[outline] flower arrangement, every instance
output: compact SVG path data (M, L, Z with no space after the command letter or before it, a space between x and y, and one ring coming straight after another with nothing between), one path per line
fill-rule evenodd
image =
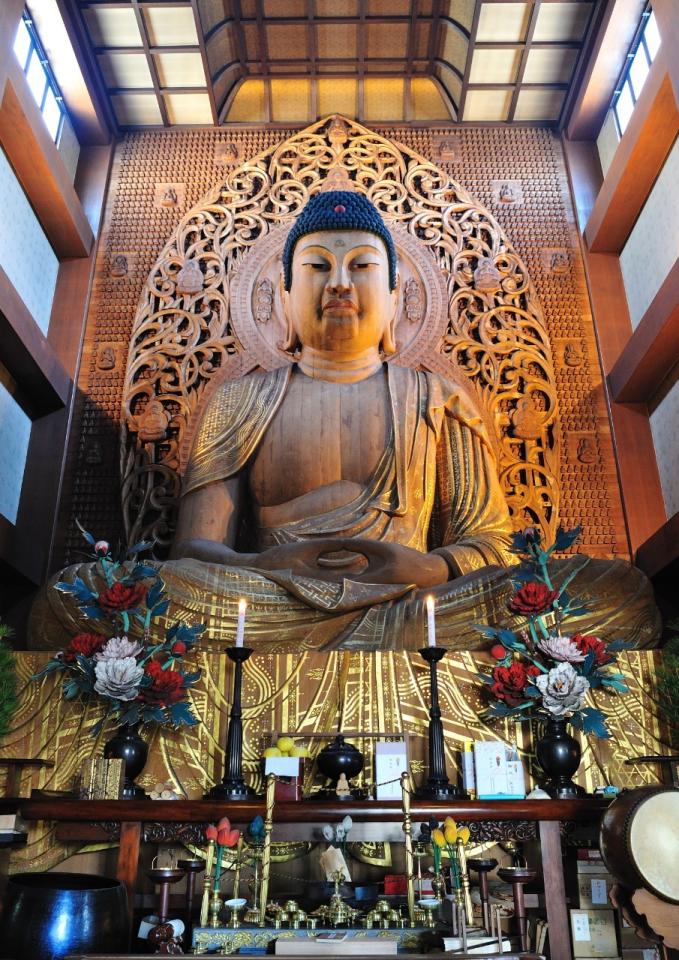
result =
M215 860L215 871L213 881L213 892L219 892L221 884L222 864L223 851L226 849L231 849L237 846L241 837L240 831L232 828L229 818L225 817L221 819L217 825L209 825L205 831L206 840L211 844L216 845Z
M435 875L441 873L441 858L444 848L449 858L451 886L453 890L460 890L462 886L462 876L458 851L458 841L464 846L468 844L470 837L469 827L458 827L455 820L450 816L445 819L442 829L438 826L431 830L432 849Z
M485 716L541 719L564 716L576 728L604 739L609 736L602 711L585 704L588 691L598 689L623 695L629 691L622 674L616 670L616 653L628 646L623 640L607 642L596 636L565 632L565 625L569 618L583 615L588 610L581 600L567 591L582 566L570 574L559 588L555 588L548 564L555 552L565 550L575 542L580 532L580 527L570 531L559 530L552 545L544 550L538 529L530 528L513 535L512 551L521 558L521 564L511 575L516 592L507 605L511 612L526 618L526 626L518 631L482 626L477 629L494 642L490 652L496 662L491 674L478 674L486 686L490 704ZM590 561L583 557L583 566Z
M63 691L66 699L99 697L105 707L104 715L91 730L95 736L108 720L118 727L153 722L163 725L194 725L199 722L188 703L187 690L200 678L200 672L183 672L178 666L197 641L204 628L200 625L189 626L179 622L170 627L161 641L151 641L151 622L168 610L169 602L165 595L164 584L154 567L137 560L137 556L153 545L145 541L138 543L128 551L133 560L126 565L124 557L115 558L107 541L97 540L81 527L82 533L90 547L103 585L97 593L78 576L72 583L58 582L57 589L75 596L82 614L96 622L96 632L81 633L73 637L67 647L50 660L33 679L39 679L56 671L63 673ZM142 639L129 636L133 623L142 629Z

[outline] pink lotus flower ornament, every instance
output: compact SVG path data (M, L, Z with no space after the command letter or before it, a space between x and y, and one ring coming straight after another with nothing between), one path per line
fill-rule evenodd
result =
M554 634L550 634L548 638L540 640L537 645L540 650L548 656L559 662L574 663L582 662L586 657L570 637Z

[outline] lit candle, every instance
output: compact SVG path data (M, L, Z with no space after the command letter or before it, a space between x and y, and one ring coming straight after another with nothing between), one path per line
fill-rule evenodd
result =
M239 601L238 610L238 617L236 638L235 647L243 647L244 640L245 616L247 605L246 600L241 598Z
M435 603L433 595L426 598L427 616L427 622L428 644L431 648L436 646L435 619Z

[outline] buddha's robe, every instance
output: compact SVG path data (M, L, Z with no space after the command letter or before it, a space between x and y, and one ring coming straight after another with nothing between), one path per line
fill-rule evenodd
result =
M182 558L157 565L172 604L156 631L180 619L207 624L201 647L216 649L233 642L239 597L248 599L246 642L261 652L346 649L381 650L417 649L426 644L426 595L435 595L437 641L449 649L470 650L487 645L477 624L517 627L517 619L508 612L507 602L512 594L509 515L498 482L492 446L480 415L466 394L438 375L388 365L388 386L391 411L391 439L362 494L330 512L274 527L256 523L257 548L316 537L355 537L381 539L443 554L449 564L452 579L431 590L415 590L411 584L372 584L348 580L338 583L303 577L290 571L265 571ZM221 385L209 399L198 428L184 478L184 492L234 476L248 467L285 395L292 369L285 367L270 373L258 373ZM588 612L568 623L570 631L625 639L638 648L655 644L660 636L660 621L649 580L624 560L591 559L580 555L552 562L555 586L578 570L571 586L588 606ZM33 647L58 648L88 626L70 596L48 586L33 605L30 642ZM95 564L79 564L60 572L57 579L81 578L96 584Z
M484 422L465 393L436 374L388 365L387 374L391 434L376 468L360 495L328 512L272 527L256 522L257 549L319 537L355 537L394 542L422 551L434 550L443 555L455 577L489 565L506 565L513 561L508 551L511 528L507 507L498 482L495 460ZM253 375L222 384L209 401L196 436L183 483L183 494L229 478L245 470L281 403L290 380L291 366L268 373Z

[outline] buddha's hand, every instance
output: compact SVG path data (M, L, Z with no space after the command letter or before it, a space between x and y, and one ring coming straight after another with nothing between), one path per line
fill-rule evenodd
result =
M258 555L250 565L263 570L278 570L287 569L301 576L337 582L345 578L360 582L392 584L413 584L421 588L427 588L446 582L450 577L448 565L439 554L427 554L399 544L356 538L329 538L281 545L270 549Z

